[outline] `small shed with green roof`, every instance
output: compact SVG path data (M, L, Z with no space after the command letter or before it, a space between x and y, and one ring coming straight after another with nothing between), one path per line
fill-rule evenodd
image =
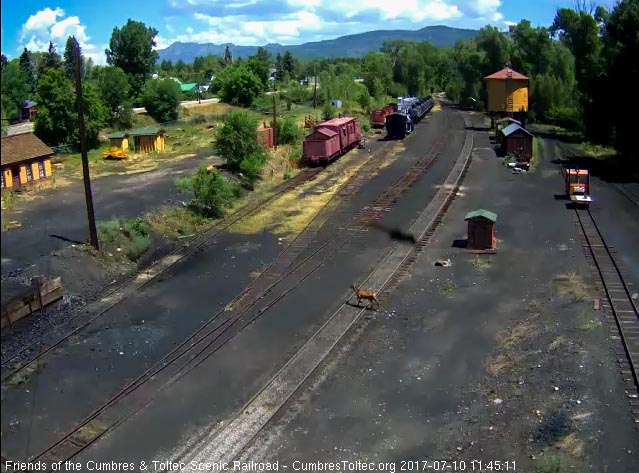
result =
M466 214L465 219L468 223L468 239L467 248L474 250L494 250L496 241L494 234L494 226L498 216L494 213L484 209L479 209Z
M112 133L107 136L110 142L111 149L119 148L126 152L128 149L128 136L127 132L122 131L118 131Z

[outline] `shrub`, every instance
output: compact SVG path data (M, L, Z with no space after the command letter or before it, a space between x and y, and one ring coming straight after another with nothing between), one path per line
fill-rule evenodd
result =
M174 120L178 118L178 109L181 98L181 93L180 86L173 79L161 79L163 80L149 79L145 85L142 99L142 103L149 115L160 122L165 122Z
M371 127L370 121L366 119L362 120L361 121L361 125L362 131L366 132L370 131Z
M240 170L243 176L242 181L243 186L250 190L253 190L255 182L260 178L261 171L266 161L266 155L262 153L263 154L253 154L245 158L240 165Z
M301 136L301 131L298 127L293 119L289 118L285 118L277 121L276 125L277 141L278 145L291 144L295 144Z
M233 200L238 197L242 193L238 185L230 182L222 176L220 172L216 169L209 171L205 167L201 167L193 178L180 180L179 185L184 189L190 190L195 194L190 203L190 207L203 217L218 218L224 217L225 209L231 206Z
M236 171L240 170L241 163L249 156L258 155L264 155L263 161L266 162L266 152L259 144L257 138L257 121L244 112L231 112L226 115L221 126L216 129L216 138L215 149L217 154L224 159L226 163L232 170Z
M138 261L141 256L150 248L150 226L143 220L139 218L134 220L128 220L116 219L109 221L98 222L97 225L100 240L104 245L113 246L121 249L127 257L132 261Z
M337 112L335 108L328 103L323 107L324 120L328 120L335 117Z

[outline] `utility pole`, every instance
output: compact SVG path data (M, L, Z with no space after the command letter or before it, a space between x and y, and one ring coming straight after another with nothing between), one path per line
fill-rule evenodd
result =
M89 221L90 243L97 250L99 250L99 246L94 211L90 179L90 175L87 151L86 134L84 119L83 101L81 75L80 65L81 59L81 53L78 41L74 37L75 49L75 81L77 101L78 120L80 145L85 192L88 219Z
M313 104L313 108L316 109L316 105L317 89L317 66L315 63L314 72L314 89Z
M277 147L277 112L275 92L273 94L273 142L274 148L276 151Z

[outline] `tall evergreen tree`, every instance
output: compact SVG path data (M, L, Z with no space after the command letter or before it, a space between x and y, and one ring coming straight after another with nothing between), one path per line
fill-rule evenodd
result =
M232 62L232 54L229 46L227 45L224 53L223 60L225 64L226 65L230 65Z
M28 84L30 94L34 94L36 87L36 80L33 61L32 56L30 51L25 47L19 59L20 68L24 75L26 83Z
M75 67L75 39L73 36L69 36L66 42L64 54L64 70L66 75L69 79L73 79L74 75ZM79 58L82 60L82 57ZM82 62L81 65L82 68Z
M61 67L61 59L57 52L55 47L51 41L50 41L47 53L45 58L44 65L44 69L48 68L52 68L57 69Z

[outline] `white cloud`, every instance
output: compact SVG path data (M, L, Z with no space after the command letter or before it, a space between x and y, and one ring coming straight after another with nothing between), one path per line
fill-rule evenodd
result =
M105 64L106 60L104 52L106 45L100 49L89 42L90 38L86 32L86 27L82 25L78 16L71 16L65 17L65 12L59 7L52 9L48 7L30 16L22 26L19 50L21 51L24 47L32 51L46 51L51 40L60 54L63 50L68 36L75 36L81 46L83 54L92 58L96 64Z
M22 27L21 41L30 36L40 33L47 32L49 28L57 22L57 18L64 15L64 11L59 7L54 10L47 7L43 10L39 11L35 14L30 16Z

